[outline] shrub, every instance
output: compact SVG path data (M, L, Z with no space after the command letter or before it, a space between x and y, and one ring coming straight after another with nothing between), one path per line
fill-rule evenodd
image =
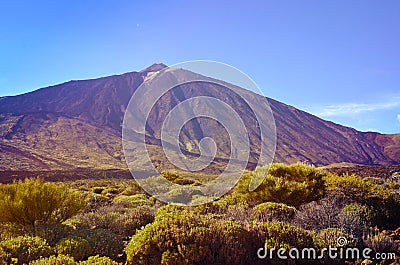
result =
M52 224L48 225L38 225L33 233L37 236L46 240L46 241L50 246L54 246L57 242L63 238L68 236L74 229L72 227L62 224Z
M371 207L357 203L353 203L345 206L342 210L339 215L340 224L342 228L345 232L354 236L360 240L364 233L371 225L373 219L375 215Z
M369 232L365 237L364 235L363 240L364 244L378 253L388 253L392 252L397 251L398 245L398 244L394 242L394 240L384 233L382 232L377 228L370 228Z
M82 229L74 232L68 237L59 241L54 248L54 251L59 254L58 257L62 257L66 256L74 257L77 261L85 259L88 257L97 255L109 257L111 259L115 259L123 254L124 244L122 238L112 232L102 229L96 229L92 230L86 229ZM99 257L91 259L96 260L101 264L101 260L105 261L108 259ZM57 260L55 256L51 259ZM39 256L34 258L36 259L40 257ZM90 264L89 262L84 264Z
M84 212L90 212L94 211L99 208L110 204L111 203L111 199L107 197L102 195L95 194L89 196L87 205Z
M250 174L244 175L239 181L234 190L234 192L244 194L248 197L249 203L253 202L257 204L269 201L283 203L296 207L306 202L316 200L322 197L325 193L325 187L323 178L327 173L324 171L308 165L299 163L293 165L273 164L269 167L259 167ZM262 183L253 191L248 190L251 182L251 178L256 175L264 178Z
M294 247L299 249L313 246L313 238L310 232L306 230L300 228L283 222L273 222L269 223L256 223L254 228L259 238L265 238L265 244L267 248L284 248L288 249Z
M101 256L107 256L113 259L117 258L117 256L123 253L124 246L122 238L114 233L110 231L103 229L92 229L94 230L86 229L78 230L71 235L71 237L79 237L84 239L88 241L90 246L90 252L88 256L100 255Z
M91 191L92 193L101 194L105 188L106 187L93 187L92 189L91 187Z
M6 262L10 264L14 260L18 260L18 264L23 264L38 259L42 257L46 257L50 256L51 252L51 248L44 239L38 237L26 236L21 236L14 238L10 239L0 242L0 247L3 257Z
M210 240L209 244L211 245L211 253L209 253L215 257L214 264L252 264L254 256L254 247L250 233L239 224L233 221L220 220L210 225L211 232L214 236L214 240Z
M318 249L327 248L330 246L333 247L340 247L337 243L338 238L343 237L347 239L348 245L351 245L353 242L352 238L341 230L342 229L336 228L328 228L319 231L314 234L314 244Z
M95 256L93 256L89 257L86 261L82 261L78 263L81 265L117 265L121 264L107 257L102 257L98 255Z
M219 220L219 216L209 215L203 215L196 212L196 208L188 209L186 208L177 212L171 209L179 209L179 206L173 205L169 205L164 207L157 213L155 221L136 233L126 248L127 258L127 264L240 264L254 264L256 256L254 253L254 247L250 232L245 229L241 224L230 220Z
M14 223L0 223L0 242L14 237L20 236L25 234L22 226Z
M122 193L122 190L114 187L108 187L103 190L102 189L101 195L109 197L111 196L111 197L116 195L120 193L121 191Z
M163 217L158 219L158 214L155 221L144 228L134 235L132 239L126 248L127 260L127 264L174 264L178 265L183 264L214 264L213 257L208 256L210 245L210 241L213 237L212 233L205 223L195 214L189 212L183 213L183 211L180 215L164 214Z
M64 184L49 183L45 183L40 179L27 179L24 181L19 181L13 184L5 185L0 186L0 214L0 221L20 224L28 228L32 229L38 224L47 224L60 223L77 214L84 209L85 203L82 195L77 192L70 192Z
M37 260L29 264L34 265L76 265L76 263L73 258L67 255L59 255L55 256L53 255L49 257Z
M93 250L88 240L79 236L70 236L72 237L65 238L58 242L54 248L54 251L58 254L64 255L68 255L72 257L77 261L82 260L90 256L93 251Z
M318 230L335 227L339 227L339 214L345 203L344 197L340 196L329 196L322 199L305 204L301 205L296 213L292 223L296 225L305 229L314 230Z
M97 210L96 212L88 213L78 216L79 219L84 226L92 228L100 228L109 230L119 235L124 237L128 237L134 234L136 230L154 220L154 213L152 209L146 206L139 206L134 208L128 209L123 209L116 207L104 207Z
M180 178L180 174L179 176L178 172L174 171L162 171L161 173L161 177L162 176L168 180L172 182L177 179Z
M115 198L114 198L113 202L116 204L118 204L127 207L147 206L152 206L154 203L154 201L149 200L145 194L136 194L134 195L129 195L131 196L124 195L120 195Z
M169 214L173 214L179 212L185 211L191 208L187 208L187 207L174 204L168 204L163 206L158 209L157 210L155 214L156 219L164 215Z
M360 204L372 206L376 211L375 225L382 227L395 229L399 226L400 214L400 194L395 183L390 183L388 186L387 181L376 182L376 179L370 178L363 178L353 175L344 174L342 175L330 174L325 177L327 188L329 190L342 192L347 197Z
M331 174L324 177L326 184L328 190L339 191L344 193L347 197L351 198L360 202L366 202L372 199L386 200L390 198L393 194L393 190L389 188L385 188L382 186L377 184L370 178L362 178L357 176L353 174L351 175L345 174L340 176L335 174Z
M254 214L257 219L262 222L281 221L288 221L292 219L296 212L296 208L287 205L282 203L267 202L265 203L259 204L254 207Z
M230 205L227 210L225 214L226 218L230 220L233 220L243 225L248 225L252 220L252 216L254 216L254 212L252 208L251 208L245 203L241 203L243 204Z
M134 183L130 185L125 188L121 193L121 195L126 195L128 196L140 193L143 193L143 191L137 183Z

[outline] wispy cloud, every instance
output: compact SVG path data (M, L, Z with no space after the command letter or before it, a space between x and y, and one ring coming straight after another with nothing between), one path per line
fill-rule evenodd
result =
M400 123L400 114L397 115L397 119Z
M323 106L323 107L316 111L314 111L316 115L323 117L345 116L350 115L360 114L362 113L388 109L392 109L400 106L400 102L397 100L390 100L392 101L377 103L353 103L339 104Z

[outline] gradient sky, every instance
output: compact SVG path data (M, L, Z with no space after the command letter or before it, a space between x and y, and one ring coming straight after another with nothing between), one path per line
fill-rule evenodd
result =
M371 130L386 133L400 133L400 1L340 0L330 1L310 0L298 1L136 1L105 1L97 0L37 1L0 1L0 96L14 95L74 79L85 79L140 70L156 62L161 62L170 65L184 61L201 59L219 61L236 67L250 76L259 86L265 95L307 111L326 119L364 131Z

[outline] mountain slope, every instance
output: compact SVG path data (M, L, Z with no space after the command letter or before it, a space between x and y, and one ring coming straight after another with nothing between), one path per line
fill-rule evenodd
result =
M38 170L88 168L110 169L126 167L121 144L121 125L129 99L136 89L155 72L163 69L166 65L156 64L142 71L96 79L70 82L37 90L23 95L0 98L0 170ZM365 133L327 121L269 98L270 105L274 115L277 131L277 143L275 161L289 163L305 161L318 165L324 165L341 162L372 165L388 165L400 162L400 135L386 135L375 133ZM207 95L226 100L242 117L249 131L251 146L250 167L254 166L259 153L260 137L250 109L237 97L212 84L201 85L194 84L178 87L162 98L161 102L150 116L146 133L150 147L153 160L159 167L170 168L162 154L159 140L160 125L170 109L187 98L202 95ZM215 136L218 144L217 163L223 163L229 156L230 151L222 136L219 124L197 119L183 128L180 140L184 152L195 156L199 152L198 141L204 137ZM144 163L143 154L137 156L137 164Z

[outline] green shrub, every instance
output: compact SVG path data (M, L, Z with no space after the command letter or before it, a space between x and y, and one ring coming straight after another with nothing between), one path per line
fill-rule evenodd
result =
M24 231L22 226L18 224L12 223L0 223L0 242L8 239L23 235L25 234L25 231Z
M127 258L127 264L240 264L252 264L256 256L254 254L254 247L250 232L237 222L232 221L215 219L213 215L202 215L193 209L186 209L174 211L180 207L172 204L164 207L157 213L155 221L136 233L126 248Z
M74 229L72 227L62 224L51 224L47 225L38 225L33 233L37 236L46 240L46 241L50 246L54 246L57 242L63 238L68 236Z
M329 228L318 231L314 235L314 244L318 249L327 248L330 246L333 247L340 247L337 243L338 238L342 237L346 238L348 243L347 245L351 245L354 243L352 238L341 230L342 229L336 228Z
M88 202L86 207L85 208L84 212L92 212L101 207L103 207L110 204L112 200L106 196L101 195L97 194L93 194L88 197Z
M162 171L161 173L161 177L162 176L168 180L172 182L177 179L181 177L180 176L176 171Z
M23 181L19 181L13 184L5 185L0 186L0 222L7 222L20 224L30 229L34 228L37 224L47 224L60 223L77 214L83 210L85 203L82 195L77 192L70 192L65 184L45 183L40 179L27 179Z
M87 256L93 256L97 255L110 257L112 259L116 259L119 255L123 253L124 245L122 238L114 233L110 231L103 229L92 229L94 230L86 229L78 230L71 235L71 237L79 237L84 239L89 242L91 252Z
M32 265L76 265L76 263L73 258L67 255L59 255L55 256L53 255L47 258L43 258L30 263Z
M121 236L126 237L132 236L136 231L138 229L154 220L154 213L152 209L146 206L138 206L138 207L126 209L120 209L113 207L106 207L98 209L96 212L88 213L81 215L78 217L82 224L83 225L90 228L100 228L104 229L109 230Z
M186 211L191 208L186 208L188 207L172 204L168 204L163 206L158 209L157 210L155 214L156 219L161 217L167 214L176 214L183 211Z
M262 222L281 221L288 221L293 218L296 212L296 208L287 205L282 203L268 202L264 203L262 203L255 206L254 209L254 214L257 219Z
M122 193L122 190L114 187L108 187L104 189L101 193L101 195L106 196L114 196L120 193L121 191Z
M263 167L257 168L250 174L244 175L239 181L234 190L234 193L239 193L243 194L247 197L249 204L257 204L269 201L283 203L297 207L298 206L304 203L319 199L325 194L325 187L323 178L327 173L320 169L300 163L298 163L293 165L273 164L269 167ZM253 191L248 191L251 180L253 176L261 177L264 178L262 183Z
M8 263L12 263L12 260L17 260L19 264L23 264L38 259L42 257L46 257L50 256L51 252L51 248L44 239L38 237L26 236L18 236L20 237L13 238L0 242L1 255L3 255L3 259Z
M92 228L98 228L107 229L111 230L115 225L116 221L120 216L120 212L113 212L103 211L99 210L99 211L87 213L82 215L78 216L79 220L86 226Z
M360 239L366 230L370 227L375 216L374 211L368 206L357 203L351 203L353 204L346 205L339 214L339 218L342 229L347 233L352 235L359 239Z
M55 245L54 250L57 254L62 255L68 255L74 258L75 261L83 260L91 255L93 252L92 246L88 240L79 236L70 236L72 237L65 238L63 239Z
M136 194L143 193L143 191L137 183L132 184L134 185L130 185L125 188L120 194L122 195L126 195L128 196Z
M229 206L233 205L242 204L248 204L248 201L252 201L250 197L244 194L238 193L234 193L232 194L226 195L221 198L217 200L212 203L212 206L222 212L227 210Z
M120 195L114 198L113 202L116 204L117 204L128 207L147 206L152 206L154 203L154 201L149 200L145 194L136 194L134 195L129 195L131 196L124 195Z
M355 200L362 202L368 201L372 199L387 200L393 195L394 190L389 188L385 188L384 186L376 184L371 178L362 178L357 176L353 174L351 175L345 174L340 176L335 174L329 174L324 177L326 184L328 190L338 191L342 192L349 197Z
M86 261L82 261L78 263L81 265L117 265L121 264L107 257L102 257L98 255L95 256L93 256L89 257Z
M93 187L92 189L91 187L91 191L92 193L101 194L105 188L106 187Z
M221 220L211 224L210 228L214 238L209 240L210 247L210 251L209 255L215 257L214 264L251 264L254 262L253 258L255 257L254 252L254 246L252 242L251 234L239 224L233 221Z
M350 175L346 174L339 176L335 174L330 174L325 177L327 188L329 190L342 193L352 200L360 204L372 206L376 211L376 216L374 225L391 229L395 229L399 226L400 214L400 194L395 183L389 183L389 185L384 181L380 183L371 178L362 178L355 175Z
M127 260L127 264L174 264L178 265L183 264L214 264L214 258L207 255L210 251L210 241L213 237L210 228L196 215L190 212L182 213L178 215L164 214L163 217L158 219L158 214L155 221L144 228L134 235L132 239L126 248Z
M294 247L300 249L308 247L313 247L313 238L310 232L306 230L291 225L283 222L272 222L270 223L256 223L254 227L256 233L258 238L265 239L265 246L268 248L276 248L274 249L283 248L288 249Z

